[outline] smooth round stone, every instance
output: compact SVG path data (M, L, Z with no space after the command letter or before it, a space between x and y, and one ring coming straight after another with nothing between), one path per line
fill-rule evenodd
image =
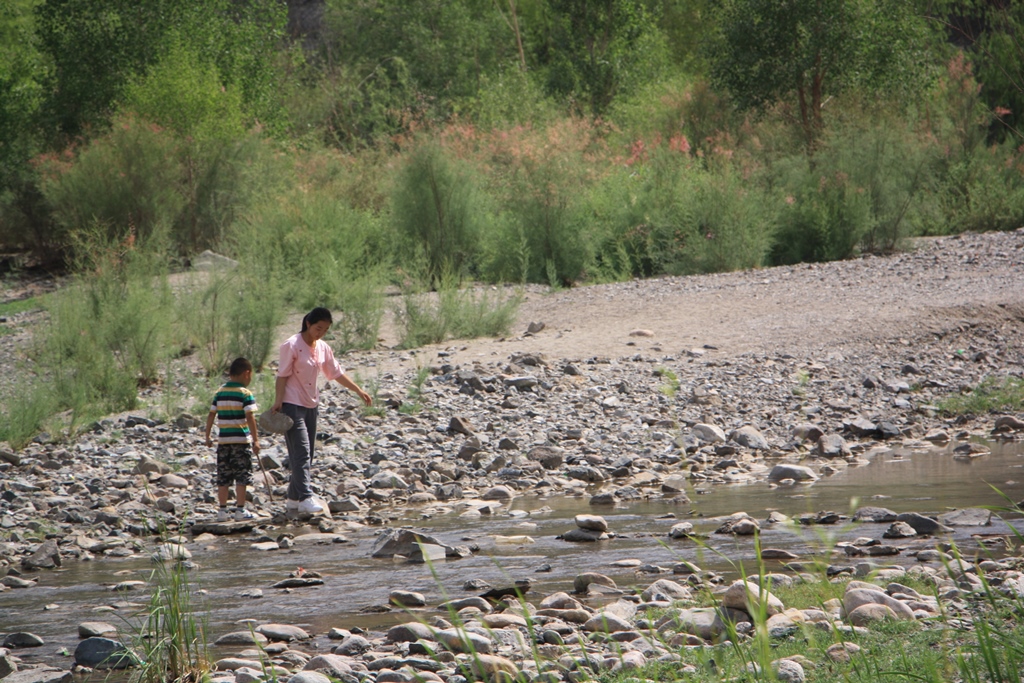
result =
M7 635L3 641L3 647L8 648L16 648L39 647L44 645L45 641L39 636L35 634L27 632L15 632Z
M877 603L868 603L858 607L848 614L848 620L854 626L864 627L869 626L873 623L888 620L896 620L897 616L893 609L886 605Z
M245 631L237 631L228 633L218 638L214 643L216 646L233 645L250 645L257 644L264 645L270 642L266 636L259 632L254 633L247 630Z
M235 657L231 657L217 660L214 666L217 671L234 671L245 668L256 669L260 669L261 665L259 661Z
M605 586L611 588L617 588L616 583L610 577L594 572L585 572L576 576L574 580L574 591L579 594L587 592L588 588L591 584L595 584Z
M98 669L123 669L135 665L135 659L126 646L119 641L112 639L100 637L90 637L81 641L75 649L74 660L77 665Z
M287 642L297 640L307 640L310 636L305 630L299 627L291 625L273 623L271 624L263 624L255 628L256 632L265 636L272 641L282 641Z
M339 655L354 657L362 654L372 649L372 644L364 637L357 635L350 635L342 640L342 642L331 651Z
M313 671L301 671L287 679L287 683L332 683L329 677L319 672Z
M83 622L78 625L78 633L80 638L97 637L112 634L117 632L117 628L113 625L105 622L90 621L88 622Z
M692 523L688 522L679 522L671 527L668 534L671 539L677 539L686 538L692 535L694 527Z
M312 658L304 665L303 670L308 671L318 671L337 678L341 678L353 672L345 657L335 654L321 654Z
M574 520L577 526L581 529L599 532L608 532L609 526L604 517L598 515L584 514L577 514Z
M391 604L401 607L422 607L426 605L425 597L421 593L403 590L392 590L389 596L389 600Z
M393 627L388 631L386 640L391 643L404 642L415 642L420 639L431 641L435 639L433 630L427 625L417 622L409 622L404 624L400 624Z

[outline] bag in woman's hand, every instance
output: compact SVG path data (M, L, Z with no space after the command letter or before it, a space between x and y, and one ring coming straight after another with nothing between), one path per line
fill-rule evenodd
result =
M292 427L294 423L293 419L287 415L281 412L274 412L271 410L267 410L259 416L259 427L265 431L278 434L283 434L289 431Z

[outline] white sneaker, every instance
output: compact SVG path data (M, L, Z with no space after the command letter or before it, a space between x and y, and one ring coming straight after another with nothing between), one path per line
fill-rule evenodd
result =
M251 512L243 508L237 508L234 514L234 521L242 521L255 519L257 517Z
M285 503L285 507L286 511L293 511L298 510L300 503L299 501L290 499L286 499Z
M323 512L324 508L313 498L309 498L302 501L298 504L298 511L301 513L315 515Z
M226 508L219 508L216 519L217 519L217 522L227 522L229 518L228 512L227 512Z

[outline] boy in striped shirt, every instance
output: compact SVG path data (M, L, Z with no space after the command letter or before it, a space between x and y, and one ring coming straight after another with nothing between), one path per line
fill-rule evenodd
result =
M245 509L246 488L252 481L252 452L258 457L260 450L255 415L257 406L253 393L246 388L252 380L253 368L248 360L240 357L234 360L229 369L229 381L220 387L213 399L206 423L206 447L212 447L211 432L215 420L218 428L217 467L218 522L228 521L227 505L230 485L235 484L236 506L233 517L237 521L252 519L256 516Z

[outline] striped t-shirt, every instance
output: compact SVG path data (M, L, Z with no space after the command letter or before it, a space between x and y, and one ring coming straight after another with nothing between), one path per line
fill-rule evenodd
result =
M254 412L258 409L253 393L239 383L229 381L222 386L214 396L210 410L217 413L218 437L218 444L245 444L250 442L250 436L245 414Z

